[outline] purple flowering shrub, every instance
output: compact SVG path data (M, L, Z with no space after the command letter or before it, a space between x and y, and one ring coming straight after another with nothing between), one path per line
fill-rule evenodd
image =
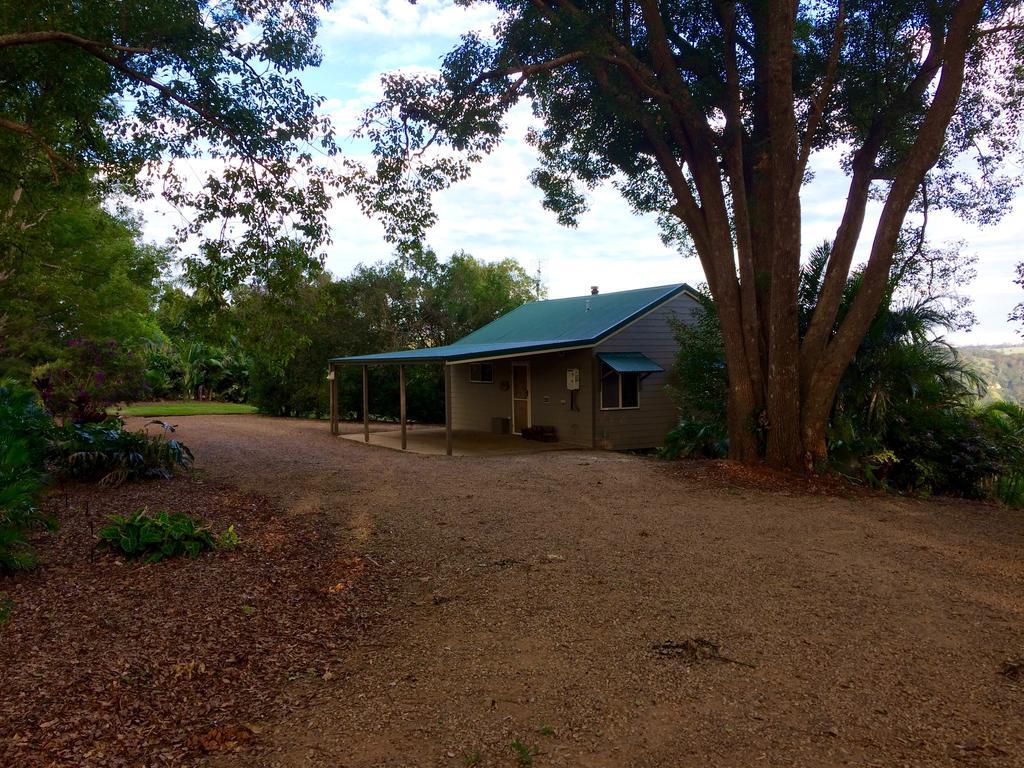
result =
M33 370L33 381L47 409L55 416L74 423L100 423L107 418L106 409L116 404L132 402L144 398L148 393L145 376L145 362L135 353L114 341L76 339L70 341L58 359Z

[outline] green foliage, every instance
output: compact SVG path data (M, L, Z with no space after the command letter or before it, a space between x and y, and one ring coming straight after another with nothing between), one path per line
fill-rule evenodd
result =
M159 333L150 309L157 291L157 282L170 257L167 250L141 243L139 223L124 212L107 210L97 193L72 186L53 189L50 183L24 192L15 206L8 211L9 218L0 217L0 319L0 374L26 378L33 367L56 360L71 339L115 339L130 348ZM7 200L3 177L0 173L0 199Z
M145 510L141 510L130 516L112 516L104 526L99 529L98 534L101 543L111 550L133 559L141 559L146 562L155 562L168 558L184 555L195 558L204 551L217 549L217 539L208 527L186 514L162 512L150 514Z
M163 338L148 339L141 348L145 366L145 383L150 397L156 400L161 400L183 396L184 369L178 351L170 342Z
M189 212L176 236L198 238L199 249L185 261L190 275L221 290L253 275L262 280L277 271L301 270L317 262L317 245L328 237L325 213L330 205L333 174L320 159L335 153L332 125L319 108L322 99L306 94L297 73L322 61L314 40L323 3L308 0L275 2L184 0L86 0L67 4L28 0L4 5L0 28L6 44L0 48L0 102L6 127L0 134L0 200L9 201L15 189L37 190L93 179L105 189L143 196L154 186L175 206ZM301 258L282 263L270 257L279 243L295 232L302 238ZM185 161L200 157L214 160L207 175L194 184L179 175L184 167L193 175L196 166ZM35 222L31 207L18 205L9 223L14 229Z
M727 379L724 358L724 347L713 302L706 290L697 290L698 305L691 318L677 318L671 323L679 350L669 374L670 390L679 408L681 421L669 434L661 452L664 457L671 458L698 456L719 457L727 453L726 420Z
M51 418L41 407L32 391L9 380L0 381L0 572L32 568L36 563L36 556L26 538L26 533L33 528L53 529L55 523L40 512L38 502L46 481L41 467L47 450L47 436L53 425Z
M53 418L40 403L37 393L31 388L22 385L12 379L0 379L0 433L10 436L13 440L23 443L29 451L33 464L41 468L49 450L51 434L54 428Z
M216 540L217 548L224 551L233 551L240 545L241 541L240 537L232 524L220 534L218 535Z
M510 747L515 754L518 764L522 766L529 766L533 764L534 758L539 752L539 748L535 746L530 746L517 739L511 743Z
M34 552L25 537L28 530L34 527L52 529L56 525L42 513L37 506L39 497L44 487L44 478L37 469L30 450L25 442L17 440L7 431L0 429L0 572L30 569L36 565L37 560Z
M125 403L142 398L147 394L144 372L144 363L140 357L114 340L103 342L81 339L69 341L65 351L54 361L33 370L33 381L50 413L75 423L98 422L106 420L107 409L118 403Z
M289 296L251 289L238 295L233 309L239 342L252 358L250 402L275 415L326 415L328 407L325 361L330 357L447 344L535 297L535 284L515 261L485 263L461 252L442 263L432 251L418 251L393 261L358 266L348 278L336 280L324 275L303 285ZM423 422L443 419L443 378L438 366L409 366L406 371L409 418ZM370 369L370 413L387 418L398 417L398 376L393 368ZM361 414L361 373L353 368L339 371L340 411Z
M944 262L957 254L949 251L934 260L926 248L900 252L891 288L840 383L829 424L829 461L834 470L876 486L917 493L995 498L1014 505L1024 502L1024 421L1017 405L1001 403L978 409L985 385L976 372L938 334L942 328L957 324L969 310L947 292L948 284L922 282L922 275L949 272ZM724 409L726 382L721 335L706 297L699 315L675 329L681 352L672 372L682 420L661 449L664 456L719 456L725 453ZM800 295L801 328L807 327L829 253L828 244L815 249L803 270ZM845 313L858 287L859 275L853 275L839 313ZM924 294L926 298L909 298L907 294Z
M1013 506L1024 506L1024 408L1016 403L998 402L989 404L980 409L977 416L981 431L1000 447L997 458L998 467L994 473L983 481L987 494Z
M186 445L171 437L174 427L158 421L150 422L161 426L163 432L152 436L144 430L127 431L120 419L111 417L101 423L77 424L72 422L56 432L53 441L52 460L57 471L74 478L96 480L103 484L118 485L129 480L153 478L169 478L176 470L191 468L194 455Z
M760 172L797 164L796 139L805 133L823 82L835 81L834 97L827 99L807 149L838 148L845 153L844 168L861 146L869 145L862 158L884 170L896 169L911 151L930 101L939 63L923 62L922 44L942 45L957 4L933 8L907 2L848 5L802 2L787 6L739 5L725 17L697 0L658 4L641 12L635 3L585 0L566 5L502 0L493 38L466 34L435 74L397 73L383 77L383 99L364 116L363 133L375 145L374 166L360 169L349 184L365 209L379 214L391 239L418 241L437 218L429 202L436 191L465 179L472 167L498 146L508 126L506 112L521 100L528 101L541 125L529 134L541 164L529 176L561 223L573 225L587 208L586 191L609 180L637 211L658 215L665 240L692 252L694 243L674 208L684 200L679 179L686 175L704 207L713 193L734 200L732 225L769 192L758 188ZM1007 210L1018 182L1010 160L1019 149L1022 71L1017 64L1021 35L1010 4L990 3L969 24L999 28L999 34L971 35L962 95L937 164L929 174L929 205L988 222ZM794 143L785 147L765 145L768 127L781 113L791 116ZM788 91L769 99L764 79L784 70ZM772 55L776 35L792 33L791 60ZM837 62L829 63L839 9L846 10ZM751 163L737 180L729 162L765 158L764 170ZM988 155L971 158L973 146L990 146ZM696 225L707 236L710 215ZM972 159L977 165L975 175L963 171ZM702 186L720 180L722 190ZM741 107L731 115L730 97ZM785 18L781 30L768 23Z
M724 423L717 421L701 421L683 416L678 423L668 434L663 445L659 450L659 456L667 459L690 458L721 458L728 454L728 442Z

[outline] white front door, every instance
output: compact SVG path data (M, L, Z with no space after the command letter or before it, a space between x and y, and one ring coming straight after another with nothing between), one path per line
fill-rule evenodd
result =
M512 364L512 426L511 430L513 434L521 434L524 428L530 426L531 409L530 404L530 370L528 364Z

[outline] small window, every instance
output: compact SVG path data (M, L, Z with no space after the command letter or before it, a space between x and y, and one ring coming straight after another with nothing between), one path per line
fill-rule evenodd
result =
M470 381L474 383L493 383L493 364L470 364Z
M619 373L603 362L601 368L601 409L605 410L616 409L634 409L639 407L640 374L636 373Z

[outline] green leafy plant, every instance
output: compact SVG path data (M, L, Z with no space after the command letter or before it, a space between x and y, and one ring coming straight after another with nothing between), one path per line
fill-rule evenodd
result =
M118 485L128 480L152 478L169 478L175 470L191 468L194 458L192 452L186 445L170 436L174 431L174 427L158 420L149 423L161 425L162 433L152 436L143 430L127 431L119 419L112 417L99 424L69 424L59 430L53 444L53 459L57 468L69 476L81 479L97 479L101 484Z
M41 469L46 456L55 426L51 415L43 406L34 390L11 379L1 379L0 384L0 432L23 443L27 449L33 462Z
M513 751L516 755L517 762L523 766L529 766L533 764L534 757L539 753L539 748L535 746L529 746L517 739L512 742L510 746Z
M676 427L671 430L666 437L664 445L659 449L658 456L668 459L688 458L692 457L719 458L727 455L728 445L724 421L701 421L695 418L683 416Z
M53 529L56 523L40 511L38 501L46 480L43 470L43 463L47 448L47 438L53 426L52 420L40 404L32 391L12 381L0 381L0 571L26 570L37 564L36 555L26 538L27 532L33 528Z
M141 559L146 562L154 562L167 558L185 555L195 558L204 551L217 549L217 540L208 526L186 514L162 512L151 514L146 510L141 510L129 516L113 516L98 532L100 542L111 550L133 559Z
M26 443L12 438L9 434L0 434L0 571L28 570L37 564L36 555L26 538L26 532L32 528L55 529L55 522L41 512L38 506L38 499L45 485L43 476L38 472Z
M240 538L232 524L223 532L217 538L217 548L226 551L231 551L237 548L240 543Z

